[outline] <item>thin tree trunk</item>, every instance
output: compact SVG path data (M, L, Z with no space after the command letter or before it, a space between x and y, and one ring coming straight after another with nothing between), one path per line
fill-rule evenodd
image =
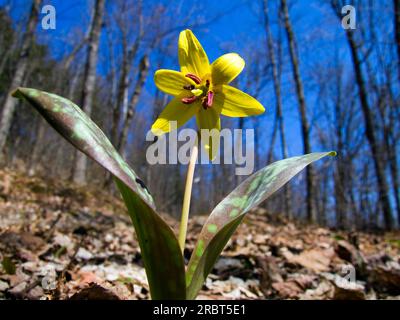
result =
M43 148L43 144L42 144L48 125L44 119L38 119L39 122L36 137L35 139L31 157L29 163L29 175L34 175L36 171L37 166L41 157L41 155Z
M17 35L23 33L22 28L23 29L21 25L17 26L15 30L7 28L12 28L12 20L10 17L10 5L2 8L3 11L0 14L3 14L2 20L7 18L6 26L1 26L1 31L2 40L0 44L0 74L2 74L9 60L13 53L18 49L19 43ZM11 32L11 39L12 43L6 43L4 38L9 37Z
M104 11L105 0L96 0L95 5L95 9L90 36L89 37L89 45L88 54L85 67L85 71L83 81L83 87L81 103L83 110L90 116L92 111L93 103L93 97L96 81L96 69L98 54L101 29ZM77 150L76 154L73 173L73 182L80 184L84 184L86 180L87 157L82 153Z
M283 158L285 159L288 157L282 111L282 102L281 93L280 76L273 46L274 46L272 36L270 30L269 23L268 4L268 0L263 0L263 7L265 30L267 39L268 57L271 63L272 69L273 82L275 95L276 105L276 128L274 128L274 131L279 130L281 143L281 149ZM293 217L291 206L291 195L290 186L286 185L284 190L285 204L285 210L287 215L291 220ZM268 157L268 163L272 162L272 151ZM271 142L271 150L272 150L275 138ZM275 136L275 133L272 135Z
M123 45L124 50L123 54L121 75L119 81L118 92L117 97L117 101L113 111L113 121L111 133L112 140L115 145L118 145L120 137L122 133L119 132L119 127L121 118L126 119L129 107L128 103L129 89L129 76L131 69L131 64L137 52L141 38L139 35L135 42L130 48L126 48L126 44Z
M272 131L271 139L269 144L269 148L267 158L267 164L269 164L273 161L274 155L274 147L278 129L278 123L279 121L277 113L275 113L275 116Z
M117 17L117 21L122 33L122 65L118 85L117 100L113 110L113 119L111 133L111 140L116 146L119 142L119 139L121 135L120 128L120 121L125 119L128 111L129 95L129 81L132 63L137 53L142 39L144 35L142 8L142 0L140 0L135 4L138 15L139 28L136 39L132 44L128 45L130 33L133 31L126 27L126 21L121 18L120 21ZM126 3L123 3L122 10L125 10Z
M86 36L72 51L64 60L60 68L65 75L67 71L68 71L71 65L71 64L76 56L85 44L87 43L88 39ZM63 83L64 79L63 77L59 77L56 79L56 83L55 87L57 88L61 88ZM75 74L73 79L76 78Z
M9 90L9 93L17 87L21 86L27 69L30 51L34 37L35 30L38 20L39 7L42 0L34 0L31 7L26 31L23 37L21 50L20 54L11 83ZM9 134L17 100L9 94L6 97L4 102L0 124L0 154L3 151Z
M311 153L310 134L310 126L307 117L307 109L304 95L304 91L300 72L299 63L296 51L296 43L295 38L290 21L290 19L286 0L281 0L284 23L288 41L290 54L292 65L292 70L295 83L300 115L303 144L303 149L305 154ZM307 218L309 222L314 223L317 221L316 212L314 206L315 189L314 182L314 171L312 166L308 166L306 169L306 178L307 192L306 196L307 210Z
M345 166L352 163L345 161L343 157L341 161L336 161L336 171L334 175L334 184L335 204L336 222L336 226L340 229L345 229L347 225L347 218L346 214L347 210L347 200L345 196L345 184L348 179L347 175L351 174L351 171L346 174L346 170ZM335 124L337 143L337 151L339 155L344 155L343 123L342 102L342 84L341 70L340 66L337 66L336 81L336 97L334 107L334 114Z
M382 158L387 163L383 166L389 165L391 178L390 180L392 189L394 194L396 211L397 212L398 224L400 227L400 192L398 166L398 162L396 150L397 147L396 142L396 138L392 129L395 127L394 117L392 115L393 110L397 107L395 99L392 92L391 79L390 73L384 72L386 79L385 83L386 87L386 91L382 91L374 78L373 68L367 59L366 62L366 68L373 90L377 93L378 97L377 106L378 104L378 113L380 117L382 125L383 138L385 147L383 151L387 153L386 159ZM385 112L389 107L389 113ZM383 61L380 58L380 60L383 65Z
M346 31L346 35L349 45L353 62L354 70L359 91L359 97L365 124L365 133L370 146L371 151L378 183L379 200L383 211L384 221L386 229L393 229L393 220L392 211L389 198L389 189L385 174L385 169L380 153L378 142L374 130L374 119L369 106L367 95L367 91L361 69L361 62L358 56L357 50L357 46L353 37L353 33L350 31Z
M395 39L397 47L398 61L398 72L399 82L400 80L400 0L393 0L394 6L394 14L395 34Z
M2 53L2 57L0 63L0 74L4 72L5 67L9 61L10 57L15 50L17 49L18 43L17 39L15 39L12 45L9 47L3 52Z
M145 83L150 66L148 56L144 55L140 62L137 82L129 104L129 109L124 120L122 131L118 143L118 151L124 156L126 156L127 148L127 143L129 130L134 116L136 106L139 100L140 95Z
M335 200L336 222L336 226L340 229L345 229L347 226L347 218L346 214L347 210L347 200L345 196L346 191L345 190L345 186L344 184L346 179L349 179L348 175L349 173L346 174L345 169L343 164L338 163L336 167L336 173L334 176L334 188ZM342 161L337 161L340 162Z
M126 42L124 38L123 48L122 63L120 77L118 87L117 98L116 103L113 110L113 119L111 133L111 141L116 145L119 135L119 129L121 114L121 109L127 108L126 107L128 99L129 79L130 68L131 62L128 58L128 52Z
M319 201L319 206L318 223L323 226L327 226L327 216L326 211L327 213L328 193L328 189L329 187L327 179L323 179L318 183L320 190Z
M383 134L384 132L385 147L387 155L391 177L392 187L394 195L396 207L398 225L400 228L400 196L399 175L396 149L396 141L392 138L391 127L384 123L383 125L384 127Z

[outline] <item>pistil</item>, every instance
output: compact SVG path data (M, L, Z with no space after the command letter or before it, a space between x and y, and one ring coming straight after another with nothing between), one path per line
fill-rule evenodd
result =
M202 95L203 94L203 90L199 89L195 89L191 90L191 91L194 95L198 97Z
M212 107L214 95L213 91L208 91L207 95L203 101L202 105L205 110Z

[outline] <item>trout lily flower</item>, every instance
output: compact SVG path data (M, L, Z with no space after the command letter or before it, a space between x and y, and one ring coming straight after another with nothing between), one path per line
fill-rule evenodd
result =
M163 69L156 71L154 78L155 83L158 89L175 97L167 105L151 127L154 135L159 136L172 130L171 122L176 122L178 129L195 115L198 128L211 130L209 141L203 142L206 149L209 149L210 158L213 159L216 153L215 148L219 139L219 132L221 128L220 115L231 117L244 117L261 114L266 110L255 98L227 84L236 78L244 68L245 62L237 53L224 54L210 65L207 55L200 43L191 30L185 30L180 33L178 45L178 52L181 71L176 71ZM214 139L217 134L218 140Z

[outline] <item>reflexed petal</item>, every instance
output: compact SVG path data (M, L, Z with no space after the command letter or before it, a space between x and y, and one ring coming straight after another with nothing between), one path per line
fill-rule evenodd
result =
M219 134L221 127L220 119L220 115L217 108L212 107L205 110L201 108L196 117L196 121L200 132L200 136L206 140L200 142L205 148L208 152L209 158L213 161L218 153L219 145L220 134Z
M182 73L177 71L163 69L159 69L161 70L156 71L154 76L154 80L157 88L166 93L171 95L176 96L180 95L184 90L184 85L196 85L192 80L188 78Z
M223 55L216 60L212 63L211 68L212 80L214 85L223 84L228 84L238 76L245 66L245 62L238 54L234 53L229 53Z
M157 119L152 126L151 130L154 134L159 136L170 131L175 128L171 126L170 121L177 121L177 128L183 125L193 117L198 111L200 107L200 103L196 102L191 104L183 104L180 99L182 98L180 96L174 98L165 108Z
M204 75L210 73L210 67L208 57L200 43L191 30L185 30L180 33L178 45L178 49L179 61L181 68L182 74L192 73L196 75L201 78Z
M214 98L214 102L222 107L221 114L225 116L232 117L244 117L261 114L266 110L256 99L240 90L228 85L223 85L221 91L218 91Z

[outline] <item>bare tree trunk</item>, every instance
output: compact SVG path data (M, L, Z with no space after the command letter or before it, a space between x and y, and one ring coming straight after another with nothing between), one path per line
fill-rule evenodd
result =
M67 57L65 57L63 62L61 65L61 69L64 73L65 72L70 68L71 64L79 52L87 42L88 40L88 36L86 36L81 42L77 44L77 45ZM61 88L63 81L63 77L58 77L56 81L56 83L55 87L57 88ZM73 79L79 77L79 72L78 72L74 75ZM73 80L69 82L74 82L74 80ZM74 86L70 86L70 88L72 87Z
M267 158L267 164L269 164L273 161L274 155L274 149L277 133L278 129L278 125L279 119L276 111L275 116L272 131L271 139L270 140L268 153Z
M116 102L113 109L113 119L111 131L111 140L116 146L119 142L119 139L121 134L120 129L121 118L126 119L126 113L128 112L130 75L132 63L137 53L144 34L142 8L142 0L140 0L135 3L135 8L138 14L137 18L139 25L137 35L135 41L129 45L129 40L132 30L127 25L126 16L116 17L116 22L122 33L122 59L120 76L118 82L118 86ZM127 11L127 3L124 1L120 10Z
M139 35L132 47L128 48L126 43L123 44L123 55L121 75L119 81L118 91L117 96L117 101L113 111L113 121L111 135L113 143L118 144L120 136L119 130L119 126L121 118L125 119L127 115L128 110L129 80L129 76L131 69L131 63L135 56L138 49L141 38ZM139 69L139 74L141 71Z
M29 175L34 175L36 171L36 168L38 164L41 157L41 154L43 150L43 143L42 143L45 136L46 130L48 126L48 124L43 120L45 119L38 119L39 122L36 137L34 143L31 157L29 161Z
M391 176L392 187L394 195L396 207L398 225L400 228L400 192L399 179L398 162L396 150L396 141L397 140L393 139L391 130L392 126L385 123L383 123L383 132L385 144L385 148L387 153L387 162L389 163L389 167ZM383 120L384 122L383 115L381 115Z
M399 82L400 80L400 0L393 0L394 6L394 14L395 34L395 39L397 47L398 61L398 70Z
M349 178L346 178L346 169L345 166L351 166L351 161L347 162L343 157L341 161L336 161L336 171L334 174L334 185L335 203L336 225L339 229L345 229L347 225L347 218L346 214L347 210L347 200L345 196L346 192L345 182ZM342 100L343 96L342 91L342 75L340 66L337 63L336 72L336 92L335 90L336 98L334 104L334 115L335 133L337 141L336 147L339 155L343 156L345 153L344 149L343 126L344 126L342 106Z
M280 134L282 155L284 159L288 157L286 142L283 119L282 110L281 86L280 83L280 72L278 72L278 67L275 55L273 41L269 25L268 0L263 0L264 26L265 31L267 39L268 57L271 63L272 67L272 72L275 95L276 105L276 126L273 131L279 130ZM284 190L285 204L285 210L287 215L290 219L293 218L291 207L291 203L290 186L286 185ZM268 163L272 162L272 151L268 157ZM273 147L273 142L271 144L271 151ZM275 132L273 135L276 136Z
M384 220L386 229L393 229L393 220L392 211L389 198L389 189L386 178L384 165L380 153L378 142L374 130L374 120L368 101L366 88L361 68L361 62L358 56L357 50L357 46L353 37L353 33L350 31L346 31L346 34L350 49L353 62L354 70L358 87L360 103L362 108L365 124L365 133L371 149L375 170L378 182L378 186L379 198L383 212Z
M389 165L391 180L390 178L391 186L394 194L396 213L397 211L398 224L400 227L400 190L399 181L398 162L396 148L397 150L396 138L394 129L395 127L395 117L392 113L397 107L396 100L392 91L392 84L390 72L385 71L386 78L385 85L385 90L382 90L376 81L374 72L370 62L365 59L367 73L373 89L376 93L378 97L377 104L382 127L384 146L386 147L382 150L386 153L386 159L382 157L385 166ZM380 57L382 66L384 64Z
M14 39L14 40L11 46L7 47L4 51L5 52L1 52L2 57L1 55L0 68L0 74L4 72L5 67L9 61L10 57L15 50L17 49L18 43L17 39Z
M113 119L111 133L111 140L115 145L118 139L119 133L119 129L121 113L121 109L124 109L126 104L128 100L129 78L130 68L131 62L128 58L126 39L124 39L123 44L123 48L122 63L120 77L118 85L118 88L116 102L113 109Z
M315 190L319 193L319 200L317 204L318 206L319 204L318 211L318 223L323 226L327 226L327 211L328 195L328 191L329 187L328 180L323 178L322 179L318 179L319 175L317 175L317 180L321 180L316 183L319 185L319 189Z
M31 7L30 14L26 31L23 37L21 51L10 86L9 92L17 87L21 86L25 74L27 69L30 50L34 37L35 30L38 20L39 7L42 0L34 0ZM9 93L6 97L4 102L0 124L0 154L3 151L8 137L11 126L17 100L12 97Z
M19 45L18 37L15 35L22 34L24 28L20 24L14 28L12 26L13 22L10 16L10 12L11 4L9 3L6 5L3 4L2 10L0 12L0 16L3 25L0 26L0 32L1 36L0 43L0 74L2 74L9 60L12 55L17 49ZM12 42L8 43L6 40L9 36Z
M150 65L147 55L144 55L140 61L138 77L136 84L135 89L132 95L129 105L129 109L124 120L122 131L118 143L118 151L124 156L126 156L127 143L128 135L132 120L134 116L135 110L137 104L142 90L146 80Z
M85 67L85 71L83 81L83 89L81 102L82 108L90 117L93 104L93 96L96 80L96 69L99 46L99 42L103 17L105 0L96 0L95 5L95 9L89 41L89 45L88 54ZM73 182L80 184L84 184L86 180L87 157L82 153L78 151L76 153L73 175Z
M304 91L300 72L299 63L296 51L296 43L289 16L286 0L281 0L282 10L289 48L292 65L292 70L295 83L300 115L303 144L303 149L305 154L311 153L310 134L310 127L307 116L307 109L304 95ZM314 182L314 171L312 166L308 166L306 169L306 178L307 192L306 196L307 210L307 218L309 222L314 223L317 221L316 212L314 206L315 189Z

